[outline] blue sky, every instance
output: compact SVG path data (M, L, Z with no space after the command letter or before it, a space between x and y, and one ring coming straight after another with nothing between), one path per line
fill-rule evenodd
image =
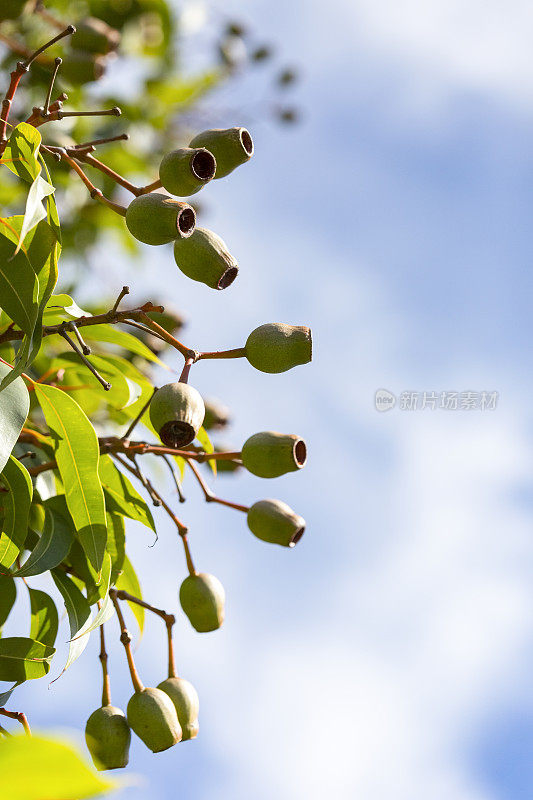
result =
M191 525L191 549L200 568L218 575L227 590L227 621L213 636L196 635L181 616L177 626L178 661L183 674L197 685L201 700L200 738L153 757L135 740L127 777L138 782L117 795L128 800L169 800L185 790L189 799L320 800L331 795L341 800L519 800L531 796L532 689L532 431L530 359L533 72L530 43L533 11L527 2L368 0L288 3L232 0L223 7L242 14L306 74L296 94L305 111L305 123L288 131L262 124L255 132L256 154L251 164L205 190L205 223L222 235L242 265L238 280L225 293L214 293L177 275L166 248L146 248L146 274L136 279L129 264L95 265L109 292L127 281L149 296L152 287L163 286L170 303L188 309L187 341L201 349L238 346L255 326L268 320L312 325L315 335L314 364L275 377L257 373L244 362L198 364L190 379L203 393L222 397L234 411L235 423L229 438L237 445L258 429L297 432L309 441L307 469L267 483L251 476L219 480L221 495L242 502L280 496L306 518L309 527L300 545L290 552L254 541L238 512L205 506L191 484L183 515ZM99 689L96 639L79 662L46 693L35 683L18 694L37 728L56 718L60 729L80 737L80 724L97 704ZM173 532L161 515L159 544L151 550L144 529L130 528L131 555L139 564L146 596L160 607L174 610L185 564ZM374 411L374 391L382 386L391 390L497 390L501 400L493 412ZM165 662L163 631L154 620L136 653L145 684L160 682ZM124 707L131 691L119 646L112 655L114 701Z

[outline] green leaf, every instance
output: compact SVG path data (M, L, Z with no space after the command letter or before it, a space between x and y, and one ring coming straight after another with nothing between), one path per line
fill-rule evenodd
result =
M62 562L67 555L74 539L74 530L70 516L67 511L68 519L55 511L53 505L57 498L53 497L44 502L45 516L44 526L39 540L31 553L21 568L11 574L15 577L26 577L41 574L52 569Z
M122 571L125 557L125 522L123 517L117 513L112 513L108 511L106 513L108 534L107 549L111 557L112 564L111 579L111 585L115 585L118 578Z
M6 388L0 392L0 471L3 469L13 449L28 414L30 402L29 394L22 378L18 377ZM10 367L0 361L0 382L11 371Z
M13 692L22 682L17 682L8 690L0 694L0 707L5 706L9 700Z
M16 586L14 580L8 576L0 576L0 633L1 635L2 628L6 621L16 600Z
M72 641L76 641L81 636L87 635L110 619L114 613L114 606L109 594L111 574L111 556L106 552L102 570L102 580L100 585L101 589L101 606L94 619L89 626L83 629L83 633L75 637Z
M47 325L59 324L61 321L75 319L84 316L91 317L90 313L85 311L79 307L69 294L59 294L57 295L51 295L46 306L43 319Z
M128 557L125 556L122 575L121 573L116 584L117 588L124 590L142 600L142 593L139 581L135 571ZM141 635L144 629L145 609L135 603L128 603L138 623Z
M118 329L110 324L97 325L87 326L83 328L83 335L85 339L100 342L104 342L116 345L147 360L162 366L166 369L168 368L143 342L131 334Z
M54 569L51 574L54 581L63 598L70 625L70 642L68 655L66 663L60 675L54 680L57 680L80 655L88 644L90 634L86 631L91 626L91 611L88 602L70 578L58 569Z
M58 613L53 599L46 593L40 590L29 588L31 612L31 622L30 637L35 640L51 647L54 646L58 629Z
M0 640L0 680L21 682L25 680L40 679L50 671L50 662L55 652L55 649L32 639L23 637L7 637Z
M99 452L98 440L92 424L72 397L58 389L44 384L35 384L36 394L52 436L55 440L55 455L65 488L66 503L75 525L78 536L90 562L96 571L100 571L104 555L107 537L104 496L98 474Z
M47 220L54 233L59 244L61 244L61 234L59 217L54 194L50 194L46 199L47 205ZM46 164L41 154L39 153L38 158L45 173L49 184L53 184Z
M32 126L23 122L14 128L10 136L0 163L4 164L15 174L31 184L39 174L42 168L38 161L39 148L42 140L40 132Z
M136 402L142 393L142 385L146 385L146 379L139 372L139 382L135 383L126 376L122 367L111 362L109 357L91 354L88 359L92 365L111 385L111 389L103 393L101 385L94 375L89 371L85 365L81 364L78 356L70 351L60 354L52 363L52 369L65 368L77 375L80 384L89 386L96 392L99 399L103 399L107 404L119 410L130 406Z
M18 253L27 234L43 220L47 219L47 213L43 205L43 200L55 191L54 187L44 179L41 175L37 175L34 180L28 192L25 211L18 244L15 253Z
M36 736L15 735L4 740L0 748L0 773L2 777L2 795L8 800L80 800L100 796L116 788L117 784L101 778L71 746L61 742Z
M145 501L135 489L129 480L115 465L110 456L103 454L100 458L99 473L106 499L106 507L108 511L118 513L129 518L140 522L156 533L155 525L152 514Z
M196 437L202 446L205 452L210 454L214 452L214 447L207 432L203 426L199 430ZM209 459L208 463L215 477L217 473L216 461L215 459Z
M2 534L0 538L0 565L7 568L13 564L25 540L28 529L28 520L33 492L33 488L30 476L23 464L11 455L1 474L1 478L8 491L3 499L5 514Z

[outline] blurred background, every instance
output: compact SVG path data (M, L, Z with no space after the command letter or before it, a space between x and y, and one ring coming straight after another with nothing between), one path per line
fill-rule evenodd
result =
M175 632L179 672L197 686L201 702L199 738L154 757L134 736L126 787L113 798L170 800L184 791L189 799L352 800L524 800L533 794L532 490L531 269L531 211L533 204L533 8L521 0L502 3L477 0L331 0L327 5L310 0L228 0L224 3L184 0L174 6L191 35L183 58L198 59L194 27L215 24L222 14L241 21L300 72L295 96L300 124L279 126L266 112L260 91L247 83L218 97L220 122L248 125L255 136L255 155L250 164L202 192L202 222L224 237L242 267L237 282L221 295L179 275L166 248L144 248L139 262L109 241L89 255L92 269L77 300L115 294L127 282L138 299L162 299L187 314L185 341L206 350L240 346L251 329L270 320L313 327L314 364L279 375L263 376L243 361L199 363L191 380L203 394L224 399L235 421L225 438L237 446L258 429L294 432L308 440L309 460L303 472L264 483L248 474L216 478L219 495L246 504L266 496L282 498L307 519L306 535L290 552L255 541L238 512L206 505L193 483L184 484L188 503L179 511L191 528L191 545L198 567L219 577L227 591L227 618L221 630L207 637L194 632L180 612ZM83 722L99 701L98 637L93 637L83 657L47 692L40 682L28 682L16 697L37 730L55 728L83 743ZM185 573L183 554L163 513L156 512L160 538L155 547L145 528L131 524L127 542L147 599L158 607L178 611L177 589ZM165 670L164 626L151 619L135 653L145 685L157 685ZM421 408L423 392L498 392L495 409ZM110 646L113 701L124 706L132 690L119 643ZM131 65L117 60L95 92L127 92L135 82ZM375 409L377 389L392 391L399 402L386 414ZM418 393L418 409L401 409L401 392ZM174 371L181 366L171 354L165 360Z

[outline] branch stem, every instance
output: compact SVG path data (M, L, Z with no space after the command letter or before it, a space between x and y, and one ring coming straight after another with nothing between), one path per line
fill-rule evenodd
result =
M144 688L136 668L131 647L131 636L126 626L124 618L117 597L118 592L114 588L109 590L109 594L111 598L115 608L121 631L120 639L125 649L128 665L133 686L136 693L142 692Z

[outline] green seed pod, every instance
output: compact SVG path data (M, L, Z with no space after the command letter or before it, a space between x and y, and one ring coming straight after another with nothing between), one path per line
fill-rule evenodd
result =
M227 288L235 279L238 273L238 267L237 262L229 252L224 242L218 235L207 229L198 227L188 239L176 239L174 246L174 255L177 266L187 277L204 283L211 288L221 290Z
M182 733L175 707L167 694L156 688L145 688L141 691L137 692L130 698L127 708L127 717L130 727L152 752L161 752L171 747L182 739Z
M312 359L312 337L310 327L296 326L280 323L269 323L260 326L250 333L245 346L246 356L250 364L260 371L268 373L280 373L288 370L298 365L309 363Z
M195 211L189 204L175 200L161 193L150 193L135 197L127 208L126 217L126 223L130 233L138 240L149 245L160 245L171 242L179 237L190 237L194 230L196 219Z
M225 591L221 583L215 576L204 573L187 576L181 585L179 595L181 606L195 630L199 632L209 632L220 628L224 620Z
M0 22L9 19L16 19L22 13L23 9L27 2L27 0L2 0L0 11Z
M76 31L72 36L70 40L71 46L76 50L83 51L96 54L105 55L117 49L119 45L121 37L120 33L102 20L94 17L88 17L76 23Z
M164 188L173 195L186 197L195 194L214 178L216 170L216 163L215 158L206 148L181 148L171 152L164 156L159 167L159 177Z
M203 147L213 154L216 160L216 168L215 179L223 178L232 172L235 168L248 161L252 157L254 150L253 140L248 130L242 127L235 127L227 129L213 129L202 132L192 139L189 147Z
M205 414L203 424L205 430L217 429L225 427L230 423L230 412L229 408L217 400L204 398Z
M86 743L95 766L99 770L108 770L126 767L128 763L131 734L124 712L120 709L111 705L106 705L92 712L87 722L85 730Z
M193 685L187 680L177 677L171 677L160 683L157 688L164 692L169 696L175 707L182 730L182 741L192 739L197 736L199 728L198 720L199 708L199 700L198 695Z
M278 500L267 499L254 503L250 508L247 515L248 527L257 538L267 542L289 547L294 547L304 534L305 528L305 520L294 512L287 504Z
M205 411L203 400L196 389L182 382L173 382L165 385L156 391L151 401L149 413L151 422L164 444L169 447L181 448L191 443L196 436L203 422Z
M61 77L73 85L80 85L96 81L102 78L106 71L108 62L105 57L79 51L73 51L64 57L61 67Z
M287 435L271 431L267 431L254 434L246 440L242 448L242 461L247 470L260 478L275 478L292 471L296 471L302 468L306 463L307 453L305 441L295 435Z

